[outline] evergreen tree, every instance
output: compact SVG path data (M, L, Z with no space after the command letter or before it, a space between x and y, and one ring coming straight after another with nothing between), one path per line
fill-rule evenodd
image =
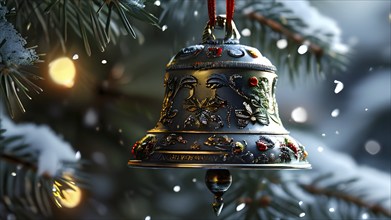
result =
M171 55L185 46L199 43L206 18L206 1L176 0L101 0L0 0L0 85L1 103L9 109L1 113L0 149L0 219L216 219L210 207L210 195L203 183L204 170L160 170L130 169L126 166L132 144L157 122L163 94L163 70ZM379 156L377 169L359 165L347 154L326 147L328 142L314 135L314 125L296 123L294 116L293 121L286 123L308 147L309 160L314 168L310 171L232 171L234 183L224 197L226 205L220 219L381 219L391 218L390 175L378 170L389 171L389 160ZM290 78L290 83L278 85L281 91L285 91L281 86L292 88L307 80L319 86L333 77L359 70L348 63L362 64L354 55L349 45L343 43L341 31L336 22L321 13L308 1L236 0L235 21L242 35L241 43L256 47L277 66L280 78ZM390 105L386 103L390 88L382 89L383 98L372 98L373 114L378 113L376 126L368 122L367 127L354 126L354 121L362 118L348 118L345 122L352 135L345 137L344 145L355 142L371 127L380 132L375 136L389 144ZM76 66L76 74L69 84L57 84L50 71L58 57L65 57ZM379 66L378 70L390 74L389 51L373 63ZM367 142L366 149L375 155L379 144ZM31 100L30 91L40 93L31 101L25 101L20 92ZM282 110L282 118L288 122L290 110ZM218 11L223 11L225 1L218 1ZM337 93L344 89L340 81ZM339 110L332 113L337 118ZM381 151L390 152L384 146ZM23 112L15 109L17 104ZM37 127L31 123L44 124ZM37 55L38 50L46 55ZM14 123L7 115L13 116Z

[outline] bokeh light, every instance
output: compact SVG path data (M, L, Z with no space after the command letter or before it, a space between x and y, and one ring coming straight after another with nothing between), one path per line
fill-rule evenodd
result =
M288 41L285 39L281 39L276 42L276 46L280 49L285 49L288 45Z
M377 154L381 150L381 146L380 145L377 141L373 140L368 140L365 144L365 149L369 154L373 155Z
M247 37L251 36L251 30L247 28L246 28L242 30L241 33L242 36Z
M63 86L69 88L73 87L76 74L76 68L73 62L70 58L66 57L63 57L56 59L49 63L49 75L50 77L55 83Z
M177 185L173 187L173 191L175 192L179 192L181 189L181 187Z
M71 181L73 179L68 174L64 175L64 178L70 180L68 181L69 185L65 186L61 183L57 181L54 181L53 186L53 194L56 205L61 208L74 208L80 204L82 196L82 193L79 187L75 185L75 183Z
M298 48L297 52L302 55L303 54L305 54L308 50L308 46L304 44L302 45Z
M305 109L302 107L298 107L294 109L291 114L291 118L296 122L301 123L303 123L307 121L307 113L306 109Z

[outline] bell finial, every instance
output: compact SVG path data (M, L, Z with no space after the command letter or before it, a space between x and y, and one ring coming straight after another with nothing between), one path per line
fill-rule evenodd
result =
M229 188L231 186L232 180L232 176L229 171L230 170L224 169L210 169L206 171L205 182L209 190L214 194L215 198L214 202L212 204L213 209L216 215L219 216L223 208L224 204L222 196Z

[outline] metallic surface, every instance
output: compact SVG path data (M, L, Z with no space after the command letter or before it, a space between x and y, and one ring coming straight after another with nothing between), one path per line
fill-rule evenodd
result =
M222 197L224 193L228 190L232 183L232 176L229 171L230 170L224 169L209 169L206 173L205 178L205 182L208 188L214 195L214 201L212 204L213 209L216 215L219 216L224 206L223 198Z
M291 170L300 169L310 169L312 165L308 164L192 164L186 164L164 163L153 163L143 162L140 160L130 160L127 165L137 168L193 168L216 169L230 168L251 169L255 169L253 168L259 169L276 170L287 169Z
M204 43L184 48L168 62L164 82L166 89L159 120L154 128L147 132L147 135L135 144L131 150L136 159L128 161L129 166L140 167L227 168L264 169L303 169L312 167L306 160L308 154L300 143L290 136L288 132L283 126L278 114L278 107L275 95L277 80L276 68L255 48L239 44L237 34L229 39L214 39L211 27L207 26L204 33ZM224 20L217 20L216 24L224 26Z

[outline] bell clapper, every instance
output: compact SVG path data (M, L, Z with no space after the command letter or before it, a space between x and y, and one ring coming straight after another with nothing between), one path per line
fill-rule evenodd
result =
M229 171L230 170L224 169L208 169L205 176L205 183L208 188L214 195L214 201L212 204L213 209L216 215L219 216L223 208L224 204L222 196L229 188L231 186L232 180L232 176Z

